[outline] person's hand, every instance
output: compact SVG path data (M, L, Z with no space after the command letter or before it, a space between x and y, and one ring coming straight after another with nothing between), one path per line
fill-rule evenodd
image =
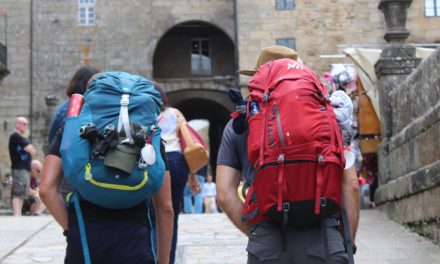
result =
M200 184L196 175L195 174L191 174L189 179L189 183L191 187L191 193L194 195L199 194L201 191Z

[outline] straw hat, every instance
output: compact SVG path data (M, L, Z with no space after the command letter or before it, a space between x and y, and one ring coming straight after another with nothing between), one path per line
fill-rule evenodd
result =
M253 76L256 72L259 67L260 66L270 61L279 59L288 58L295 60L297 60L297 53L295 50L282 46L270 46L262 49L261 50L258 58L257 63L254 69L247 69L239 70L238 73L244 75Z

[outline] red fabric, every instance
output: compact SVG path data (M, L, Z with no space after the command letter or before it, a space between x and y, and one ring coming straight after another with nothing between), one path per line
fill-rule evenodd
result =
M307 66L290 59L282 59L267 63L261 66L249 83L250 101L257 101L261 112L248 118L249 131L248 140L248 157L250 162L256 166L255 192L257 196L259 212L263 215L274 205L280 212L282 202L316 200L315 213L319 215L319 197L331 198L340 204L342 174L345 163L341 135L332 109L328 102L325 88L314 73ZM284 155L285 163L276 165L280 155ZM322 156L321 164L318 164L318 156Z
M359 184L361 186L367 184L367 180L365 178L361 177L358 178Z
M232 113L231 112L230 116L232 119L236 119L239 115L240 117L240 112L238 111L236 111Z

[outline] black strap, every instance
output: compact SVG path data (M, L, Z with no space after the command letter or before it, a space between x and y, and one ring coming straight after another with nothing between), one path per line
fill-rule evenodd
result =
M343 222L345 240L346 250L348 257L348 264L354 264L353 243L351 237L350 227L347 215L346 209L344 203L344 201L342 201L342 208L341 212L342 218L342 224Z
M324 247L325 257L326 261L329 257L329 251L328 238L326 224L326 218L321 218L321 233L323 245Z
M255 210L248 214L243 214L241 218L243 220L241 221L247 222L259 215L259 211L257 207Z
M287 237L288 221L289 215L290 205L288 202L284 202L282 206L283 214L281 227L280 232L281 230L282 242L282 250L285 251L287 250Z

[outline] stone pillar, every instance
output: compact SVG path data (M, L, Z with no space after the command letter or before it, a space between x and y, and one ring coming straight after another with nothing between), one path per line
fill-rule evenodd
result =
M381 109L381 133L382 141L379 153L379 184L385 184L390 180L391 176L389 160L389 145L390 139L393 134L393 127L392 123L393 109L391 102L393 91L412 71L421 61L415 57L415 47L403 44L409 34L405 27L407 15L407 10L411 4L412 0L380 0L379 9L384 13L387 29L384 39L388 42L375 66L376 74L379 80L378 84Z

